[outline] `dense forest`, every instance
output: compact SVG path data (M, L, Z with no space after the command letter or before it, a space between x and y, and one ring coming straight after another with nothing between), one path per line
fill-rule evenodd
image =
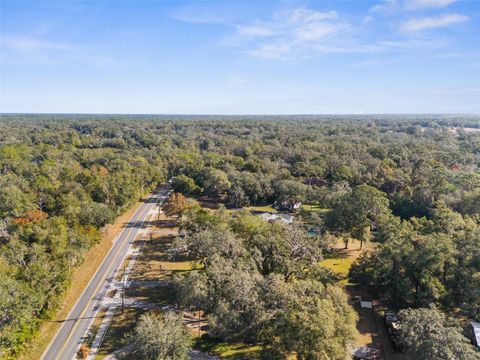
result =
M423 335L421 321L436 320L443 332L424 339L411 333L405 336L405 348L418 358L478 359L460 328L451 324L460 319L480 319L480 130L480 117L466 116L329 116L253 117L189 116L2 115L0 126L0 357L18 354L38 330L41 323L53 315L75 267L81 263L87 250L100 240L103 227L158 185L170 179L174 190L190 198L206 198L223 205L214 212L194 206L179 209L183 237L177 239L175 255L186 256L201 263L202 270L176 279L175 287L180 308L199 309L208 314L212 337L264 344L265 358L281 358L287 353L296 353L299 359L344 359L354 341L356 316L342 288L336 285L329 270L319 265L333 238L371 244L351 269L351 276L395 309L405 309L400 315ZM290 227L264 222L246 212L226 212L250 205L283 204L288 207L300 202L317 206L325 211L299 214L303 221ZM441 345L443 355L436 354Z

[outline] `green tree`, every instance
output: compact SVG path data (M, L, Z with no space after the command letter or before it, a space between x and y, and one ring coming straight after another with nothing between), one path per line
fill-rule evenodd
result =
M342 233L346 233L360 240L362 248L364 241L370 240L370 231L374 226L378 226L382 221L386 221L390 214L389 203L386 194L375 188L365 184L354 188L352 192L345 195L339 199L329 214L328 223L332 230Z
M247 262L239 260L234 261L227 259L217 258L207 270L210 303L207 309L208 319L211 327L209 332L215 337L219 337L230 341L234 340L239 341L256 342L261 327L265 317L265 312L261 295L262 291L263 278L252 265Z
M286 283L277 278L273 277L268 284L270 291L266 298L267 307L272 315L270 320L264 330L262 337L267 345L273 353L278 352L284 355L294 352L298 359L347 359L357 339L357 332L356 327L357 315L348 302L348 298L340 288L328 286L326 287L315 280L303 280Z
M298 202L304 202L310 189L310 187L301 183L297 181L291 180L279 180L273 184L276 200L280 203L284 203L288 205L292 205Z
M393 302L400 306L409 305L422 306L442 299L446 294L445 284L441 280L447 269L447 264L453 256L450 240L444 235L421 235L408 223L400 223L398 228L391 232L389 240L382 244L377 253L372 255L369 266L373 275L373 284L389 297Z
M224 195L228 190L231 186L231 184L226 173L221 170L213 168L208 168L204 171L202 181L205 193L206 194L211 197L218 197Z
M191 195L199 191L199 187L198 187L193 179L185 175L181 174L172 178L172 187L174 191L179 192L185 195Z
M182 316L169 311L164 315L149 313L142 315L139 322L134 331L135 351L142 359L151 360L178 360L189 359L188 352L192 344L192 339L186 328L182 322Z
M444 314L435 309L419 308L421 309L408 309L400 311L398 315L398 319L400 323L400 329L399 338L407 353L416 359L463 360L479 360L480 356L469 342L461 333L460 329L449 325Z

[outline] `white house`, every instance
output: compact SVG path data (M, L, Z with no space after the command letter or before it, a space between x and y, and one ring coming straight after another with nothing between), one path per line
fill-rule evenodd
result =
M293 215L285 214L274 214L266 212L267 213L262 213L257 216L259 216L266 221L273 222L282 222L286 224L292 224L294 220L294 216Z

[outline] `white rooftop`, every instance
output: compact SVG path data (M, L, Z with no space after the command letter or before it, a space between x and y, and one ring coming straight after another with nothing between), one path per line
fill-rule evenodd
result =
M286 224L292 224L294 220L294 215L284 214L263 213L258 215L259 216L266 221L278 221L282 222Z

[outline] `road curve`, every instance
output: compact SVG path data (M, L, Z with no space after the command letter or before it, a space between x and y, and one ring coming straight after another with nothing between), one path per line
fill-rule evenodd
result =
M70 360L76 358L76 353L92 322L98 310L98 306L110 283L121 266L139 230L144 226L144 222L152 209L157 203L161 203L166 199L168 192L168 187L163 187L153 192L141 205L119 235L109 252L93 276L67 317L62 324L42 356L42 360Z

